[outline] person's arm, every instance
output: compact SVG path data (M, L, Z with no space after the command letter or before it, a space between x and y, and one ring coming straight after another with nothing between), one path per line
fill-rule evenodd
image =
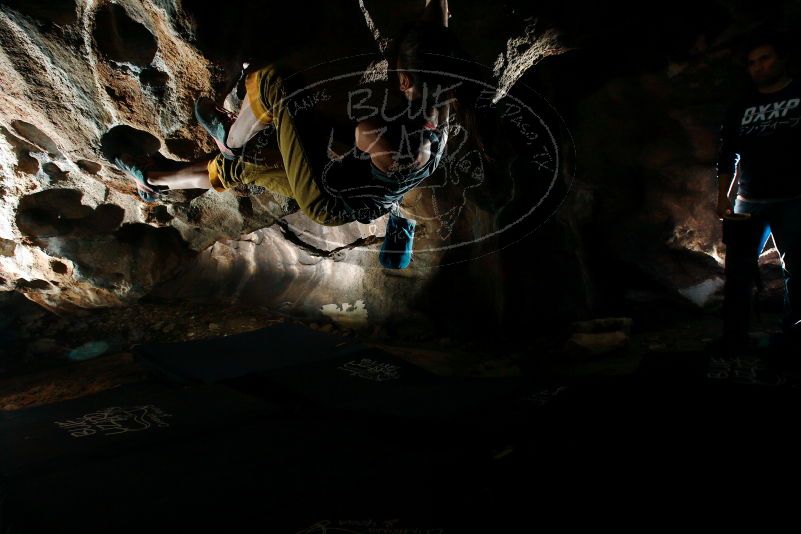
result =
M731 173L724 173L718 173L718 195L716 212L721 219L724 215L732 213L732 205L729 196L729 192L735 176Z
M450 16L450 12L448 9L448 0L426 0L426 5L423 12L422 19L424 21L436 24L440 24L445 27L448 27L448 19Z
M739 159L739 155L734 146L734 142L735 130L732 125L730 114L728 112L720 130L720 143L716 170L718 186L718 190L716 211L718 216L722 218L727 214L732 212L732 207L729 195L737 173Z

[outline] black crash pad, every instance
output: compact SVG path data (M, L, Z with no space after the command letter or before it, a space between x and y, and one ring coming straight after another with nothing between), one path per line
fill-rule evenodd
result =
M474 476L464 470L468 457L455 451L428 451L426 457L396 441L378 440L360 418L301 417L273 412L268 404L216 387L189 391L178 387L176 399L166 391L158 395L159 386L142 387L137 393L127 386L116 391L9 414L3 427L3 471L0 482L0 531L20 534L30 532L137 532L162 529L201 532L249 531L296 532L325 520L357 518L402 518L401 524L431 528L443 527L434 516L447 505L442 495L456 496L456 490ZM137 413L133 420L83 417L116 405ZM157 418L171 426L159 426L156 415L148 418L130 407L148 402L162 410ZM94 435L83 425L58 426L61 421L92 421ZM459 498L452 503L451 513L464 507ZM118 433L122 423L132 429Z
M373 348L366 348L316 362L263 372L245 379L226 382L230 386L267 398L277 403L294 401L325 410L343 410L368 414L437 419L445 418L456 419L496 408L506 409L510 403L526 394L523 379L516 377L492 378L464 378L442 377L384 351Z
M520 378L476 379L461 379L438 376L388 352L337 336L308 329L302 325L285 323L247 333L218 338L177 343L145 345L137 348L137 360L163 375L184 382L220 383L283 404L308 404L327 410L340 410L405 417L428 418L456 418L487 410L503 400L509 401L520 395L523 385Z
M365 347L350 340L310 329L306 326L290 323L284 323L246 333L216 338L180 342L142 345L135 349L137 361L156 371L179 381L197 381L212 383L260 372L327 359Z
M276 413L279 409L264 401L221 386L184 386L154 383L140 383L121 386L95 394L57 403L8 412L0 412L0 451L0 474L9 475L29 469L42 468L60 459L78 460L124 453L131 450L172 440L196 439L205 434L219 432L236 425Z

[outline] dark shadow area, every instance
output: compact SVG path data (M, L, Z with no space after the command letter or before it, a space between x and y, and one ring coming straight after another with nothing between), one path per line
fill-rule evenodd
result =
M112 161L124 153L132 154L140 156L147 156L158 152L160 145L160 141L150 133L136 129L127 125L119 125L112 128L101 137L101 152L108 161Z
M11 127L22 137L37 147L48 153L49 157L62 157L55 142L37 127L24 121L19 120L11 121Z
M99 173L102 168L100 164L93 161L80 159L76 163L80 169L90 174L95 174Z
M76 237L110 232L120 226L124 217L124 210L118 206L110 204L102 204L95 208L82 204L83 193L73 189L50 189L26 196L21 199L16 218L17 225L28 238L45 238L70 235Z
M129 63L142 68L148 67L152 61L158 49L158 44L154 36L145 26L131 18L123 6L116 4L110 3L100 7L95 16L95 24L93 35L101 54L113 61L121 63Z
M3 3L15 10L39 20L54 23L60 25L70 25L77 22L77 5L76 0L49 0L32 2L28 0L4 0Z

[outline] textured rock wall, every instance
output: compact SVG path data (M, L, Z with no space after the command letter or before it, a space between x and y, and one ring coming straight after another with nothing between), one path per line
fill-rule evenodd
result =
M546 202L537 222L519 226L517 236L492 237L532 201L524 197L499 204L509 192L532 187L531 168L511 157L495 171L484 170L470 154L449 164L463 175L476 178L476 183L439 182L408 195L403 205L419 220L413 268L402 271L382 270L377 260L386 218L329 229L307 221L289 198L252 188L228 192L176 191L157 204L141 203L131 180L106 160L112 145L127 144L175 160L190 161L213 153L214 146L192 117L192 104L199 95L211 95L221 102L244 58L281 59L300 68L359 53L375 54L404 19L416 16L423 2L317 2L304 13L304 32L289 24L302 15L292 6L243 1L219 10L186 0L54 0L34 3L12 0L0 5L0 290L16 290L52 310L132 304L141 298L255 302L306 315L319 315L352 327L391 321L420 332L437 328L495 328L511 310L507 306L510 297L530 312L541 285L526 287L528 297L515 294L516 279L531 274L509 266L520 258L496 252L530 232L556 208ZM535 31L536 20L508 13L504 7L465 2L455 14L462 19L460 38L474 56L486 66L496 94L503 95L538 61L561 52L554 31ZM584 279L570 270L559 283L576 287L561 309L572 316L584 300ZM557 239L536 245L558 256L572 246L561 230ZM381 65L365 61L362 83L381 79ZM570 223L554 218L549 225L570 230ZM566 261L577 266L577 250L570 250Z
M5 3L0 12L0 114L0 165L3 254L0 264L2 288L22 290L31 299L52 308L87 307L123 304L142 296L158 281L220 237L229 237L273 222L274 198L254 199L250 211L243 213L234 194L196 197L198 192L173 192L165 203L151 205L140 203L132 182L103 158L102 139L121 135L173 159L193 158L213 148L190 114L195 97L210 93L213 78L208 61L189 43L191 25L177 6L167 2L85 2L61 1L42 3L15 1Z
M172 192L159 204L140 203L131 181L104 158L104 141L126 142L183 162L212 153L213 145L191 116L193 99L204 94L223 100L244 58L286 59L300 69L353 54L374 54L419 5L398 0L380 2L337 0L310 3L302 16L304 32L291 25L300 18L296 6L242 0L221 11L193 1L5 0L0 11L0 290L16 290L53 310L129 304L145 296L210 301L248 301L357 324L402 319L424 327L499 328L581 314L591 286L597 289L595 308L610 307L630 288L660 287L701 306L719 296L724 251L714 211L714 161L719 120L726 102L749 83L731 55L739 37L765 22L791 30L801 19L797 2L778 2L771 11L737 2L696 3L684 0L656 7L588 4L574 1L533 5L522 0L493 5L472 1L454 2L452 28L495 83L495 97L526 82L545 95L564 117L575 142L575 158L566 150L565 177L575 165L577 179L556 217L542 217L503 236L484 239L541 194L512 154L481 184L424 188L408 196L404 204L419 220L415 260L411 270L395 272L381 269L376 262L386 220L327 229L307 223L289 199L261 190ZM363 83L382 79L381 65L365 61ZM470 247L450 249L431 245L474 241ZM570 44L559 43L553 28L562 29ZM469 158L455 163L469 171L473 164ZM538 63L569 48L570 54ZM775 256L763 259L775 268Z

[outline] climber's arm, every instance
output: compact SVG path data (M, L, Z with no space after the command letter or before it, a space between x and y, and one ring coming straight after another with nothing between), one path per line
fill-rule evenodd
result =
M396 167L399 158L406 158L406 151L402 157L398 149L407 142L411 145L416 145L415 160L421 166L430 155L430 140L417 144L413 143L414 139L407 133L405 139L396 138L390 131L389 126L373 119L366 119L358 123L356 127L356 147L361 151L367 153L378 168L385 171Z
M371 119L367 119L359 122L356 127L356 145L359 150L371 154L371 156L382 154L389 151L384 134L388 128Z

